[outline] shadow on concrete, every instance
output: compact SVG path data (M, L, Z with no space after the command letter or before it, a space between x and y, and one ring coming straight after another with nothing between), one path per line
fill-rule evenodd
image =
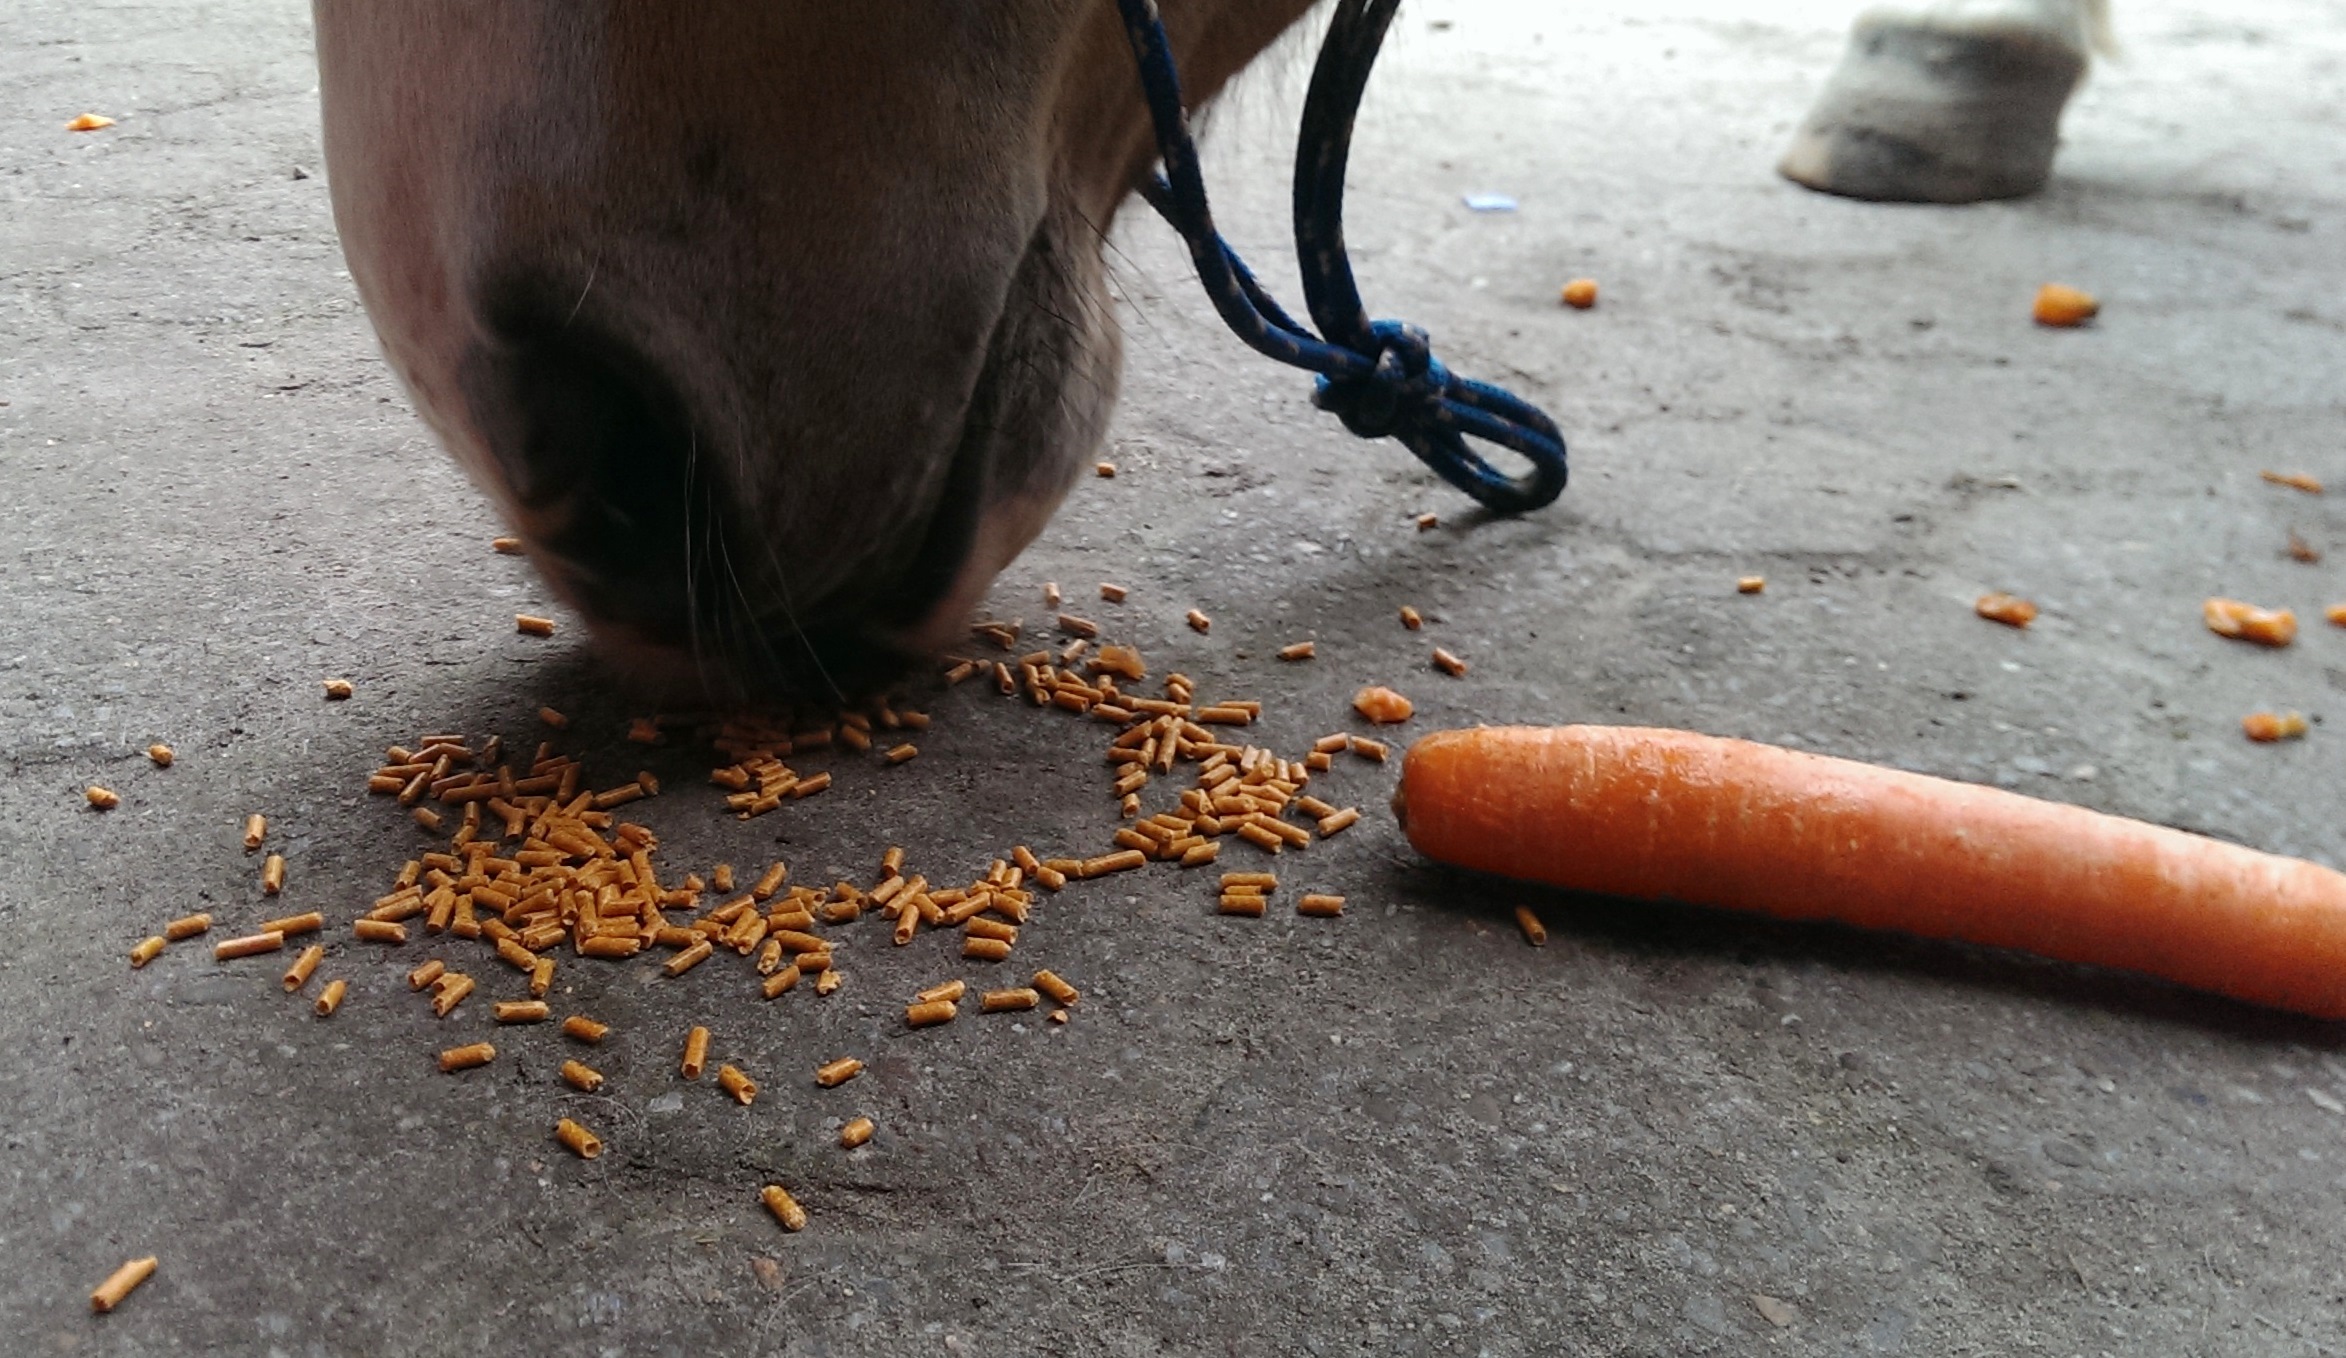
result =
M1902 975L2077 1008L2094 1008L2268 1045L2299 1044L2322 1051L2346 1052L2346 1023L2315 1019L2190 990L2147 976L2044 959L2023 953L1826 923L1788 922L1705 907L1631 901L1546 888L1427 864L1396 868L1392 885L1397 897L1427 909L1490 917L1512 931L1514 905L1531 905L1552 937L1626 963L1688 961L1753 965L1762 961L1812 963L1846 971Z

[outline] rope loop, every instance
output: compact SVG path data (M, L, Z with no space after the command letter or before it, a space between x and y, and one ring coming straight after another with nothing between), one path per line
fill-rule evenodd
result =
M1294 184L1294 228L1308 309L1318 332L1295 320L1274 301L1214 226L1170 47L1155 0L1117 0L1138 66L1164 169L1141 184L1141 194L1182 235L1216 312L1239 338L1266 356L1319 374L1313 400L1361 438L1395 438L1444 478L1495 512L1520 513L1550 504L1567 484L1567 454L1561 432L1547 414L1502 388L1455 376L1433 356L1426 331L1403 322L1369 319L1358 294L1343 236L1343 189L1353 123L1368 75L1399 0L1338 0L1303 110ZM1465 445L1468 434L1510 450L1532 464L1529 473L1510 478Z

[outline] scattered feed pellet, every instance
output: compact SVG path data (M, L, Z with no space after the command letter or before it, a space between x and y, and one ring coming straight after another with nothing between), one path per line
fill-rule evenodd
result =
M1108 462L1102 461L1095 463L1094 469L1096 476L1105 479L1113 479L1117 473L1117 468L1115 464Z
M688 1033L681 1057L679 1070L682 1077L688 1080L698 1080L703 1072L711 1036L710 1030L704 1026L695 1026Z
M906 1010L907 1025L916 1028L927 1027L950 1022L957 1017L958 1007L953 998L940 998L920 1001L908 1006Z
M603 1147L600 1138L579 1123L566 1117L556 1122L555 1135L558 1142L582 1159L594 1159L600 1155Z
M605 1076L594 1069L574 1059L566 1059L559 1069L560 1076L566 1083L583 1092L592 1093L600 1089Z
M148 747L146 753L152 763L159 768L170 768L175 760L175 753L171 746L161 743L154 743Z
M896 746L887 751L884 757L885 762L890 765L902 764L916 757L920 753L914 744L907 742Z
M262 933L275 932L289 937L321 931L324 926L323 912L312 911L265 921L255 930Z
M986 992L981 998L981 1013L991 1013L1033 1009L1040 1003L1041 997L1037 990L1029 988L1008 988Z
M824 1088L832 1088L852 1079L862 1071L864 1064L861 1060L851 1057L843 1057L827 1063L818 1068L815 1075L817 1085Z
M348 991L348 983L346 979L337 978L328 982L322 989L314 1005L314 1013L319 1018L331 1017L338 1009Z
M257 934L222 941L215 946L214 955L216 960L232 960L282 950L285 936L275 932L264 932Z
M754 1102L757 1091L755 1083L744 1073L730 1064L721 1064L718 1073L717 1082L720 1088L742 1106L749 1106Z
M164 927L162 936L171 941L179 941L205 933L210 929L214 917L208 912L199 912L168 921Z
M2324 484L2318 479L2306 473L2283 473L2264 469L2259 474L2264 481L2316 495L2324 494Z
M2032 602L2007 593L1988 593L1975 601L1975 613L1981 618L2024 630L2035 620L2039 611Z
M1431 655L1431 661L1434 667L1453 677L1462 677L1467 673L1469 666L1464 660L1445 648L1435 646Z
M1745 575L1738 577L1736 584L1737 593L1745 595L1754 595L1764 593L1766 586L1766 578L1761 575Z
M492 539L491 545L494 552L507 555L518 555L523 553L523 543L518 537L508 536L500 536Z
M761 1192L761 1201L786 1231L797 1232L804 1229L808 1221L807 1213L781 1185L766 1185Z
M876 1126L870 1117L857 1117L844 1124L839 1133L839 1145L845 1149L854 1149L871 1141Z
M1597 302L1598 286L1595 280L1583 277L1568 281L1561 289L1560 298L1563 305L1576 309L1584 310L1592 308Z
M1433 512L1426 512L1418 515L1414 518L1415 527L1421 532L1429 531L1439 526L1439 516Z
M1413 606L1403 604L1399 611L1399 620L1406 630L1416 631L1422 628L1424 619L1420 610Z
M549 637L555 634L556 626L555 620L540 615L516 614L515 619L515 626L517 633L536 637Z
M153 935L142 940L130 951L130 960L134 969L142 968L162 953L167 945L167 941L162 935Z
M330 678L323 681L324 696L331 701L346 700L353 696L355 690L352 681L344 678Z
M1129 592L1126 586L1118 584L1103 582L1099 587L1100 597L1105 601L1113 603L1120 603L1125 601Z
M117 120L109 116L93 113L85 113L77 116L63 125L68 132L87 132L99 130L116 125Z
M497 1001L492 1008L493 1021L499 1024L533 1024L546 1021L550 1016L550 1006L543 1000L534 1000Z
M106 1278L91 1294L91 1306L94 1313L107 1313L118 1307L127 1296L149 1278L157 1269L159 1260L155 1255L127 1261Z
M257 812L248 816L244 824L242 835L242 843L245 850L250 851L258 850L265 840L267 825L266 818Z
M1529 906L1519 905L1514 908L1515 919L1526 941L1533 947L1544 947L1548 936L1543 923Z
M85 798L89 806L100 811L113 809L120 804L120 795L108 788L93 784L85 788Z
M565 1036L590 1044L600 1044L609 1031L609 1026L583 1015L571 1015L564 1020L560 1030Z
M490 1063L496 1055L496 1048L488 1042L476 1042L444 1050L438 1055L439 1069L444 1073L451 1073L481 1066Z
M468 997L476 987L476 982L468 975L453 972L445 975L433 984L431 1005L436 1018L444 1019Z
M1075 1005L1080 999L1080 991L1051 970L1045 969L1036 971L1031 981L1034 988L1048 996L1055 1002L1062 1005Z
M265 859L260 879L261 889L265 895L274 896L282 891L286 878L286 861L282 854L272 853Z
M324 949L322 945L314 944L304 950L281 977L283 989L289 993L298 991L305 985L323 959Z
M1322 894L1306 894L1298 899L1297 908L1298 914L1322 918L1331 918L1342 916L1345 900L1342 895Z

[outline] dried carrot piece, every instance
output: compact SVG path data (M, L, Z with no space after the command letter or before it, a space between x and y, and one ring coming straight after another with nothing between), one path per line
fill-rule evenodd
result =
M2210 597L2203 603L2203 619L2207 628L2220 636L2249 641L2272 647L2286 647L2296 638L2297 622L2294 612L2286 609L2268 610L2236 600Z
M2301 714L2294 712L2279 714L2258 711L2243 718L2242 723L2245 735L2252 741L2267 743L2304 736L2308 728L2306 720Z
M2037 293L2032 310L2033 319L2040 325L2056 328L2071 328L2083 325L2098 314L2099 303L2092 295L2070 286L2046 282Z
M1391 689L1380 686L1370 686L1359 690L1352 700L1354 709L1364 718L1376 724L1392 724L1408 720L1415 708L1407 698Z
M2034 603L2007 593L1992 593L1981 596L1975 603L1975 612L1979 617L2024 630L2035 620L2039 611Z

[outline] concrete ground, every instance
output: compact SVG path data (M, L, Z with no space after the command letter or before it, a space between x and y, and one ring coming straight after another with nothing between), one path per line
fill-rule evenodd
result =
M566 963L557 999L616 1024L600 1096L556 1085L559 1038L509 1029L491 1068L442 1077L432 1053L489 1032L479 1001L436 1024L400 982L425 949L332 949L353 996L329 1022L279 992L274 963L217 964L191 944L134 973L124 953L166 917L206 907L237 929L273 912L363 906L420 840L361 780L387 743L448 727L531 740L541 702L574 715L569 743L614 781L647 761L676 787L641 810L677 866L787 856L802 879L865 878L890 842L941 879L972 873L1014 841L1083 852L1112 830L1094 729L967 687L918 697L938 722L905 769L841 760L835 792L746 825L719 815L699 753L622 744L627 705L574 639L516 638L506 619L546 597L388 380L338 257L321 174L306 12L291 3L15 3L0 24L0 1020L0 1328L8 1353L564 1354L827 1353L2335 1354L2346 1350L2346 1058L2338 1030L2106 975L1960 949L1556 897L1452 877L1416 861L1382 810L1392 770L1350 763L1325 782L1371 816L1280 871L1352 899L1341 921L1219 919L1204 880L1157 868L1048 899L1011 966L1050 965L1087 991L1067 1027L997 1017L906 1033L905 993L961 968L942 948L853 935L839 995L759 1002L737 966L657 983L648 968ZM2314 622L2288 651L2244 650L2201 629L2198 601L2219 592L2317 615L2346 585L2283 554L2287 532L2346 551L2346 515L2257 471L2346 476L2346 8L2313 0L2120 6L2127 53L2077 99L2053 189L2035 201L1956 210L1871 207L1796 191L1769 166L1841 44L1835 7L1670 0L1636 6L1413 3L1360 131L1351 227L1371 304L1430 326L1450 363L1543 401L1573 438L1575 482L1551 511L1492 522L1391 447L1354 444L1216 327L1162 227L1134 213L1117 235L1132 355L1111 480L1090 480L997 592L996 612L1040 622L1040 582L1128 584L1125 605L1082 604L1164 667L1267 704L1263 735L1286 750L1341 724L1354 685L1387 680L1421 700L1417 730L1473 721L1617 720L1690 726L1987 781L2336 863L2346 634ZM1275 58L1218 123L1210 167L1232 233L1266 266L1278 256L1283 156L1305 61ZM675 1041L697 1021L767 1089L747 1110L672 1075ZM2097 291L2106 313L2084 333L2033 329L2027 299L2048 278ZM162 1271L116 1315L92 1319L86 1291L122 1258L149 1252ZM236 827L266 811L293 880L264 904ZM2237 719L2268 706L2314 718L2304 742L2251 747ZM2022 592L2045 609L2025 634L1971 616L1982 590ZM784 1237L754 1201L763 1182L790 1183L814 1224ZM546 1138L561 1114L596 1125L612 1149L582 1164ZM811 1067L849 1053L872 1068L840 1091L816 1090ZM1595 312L1558 309L1559 282L1602 279ZM1528 900L1554 935L1533 951L1507 921ZM1471 190L1517 195L1514 216L1466 214ZM857 1112L881 1131L852 1155L832 1135ZM1474 663L1459 681L1426 668L1435 641ZM85 108L122 119L91 136L59 130ZM1271 649L1310 636L1319 660L1279 666ZM124 794L108 815L81 806L93 780Z

